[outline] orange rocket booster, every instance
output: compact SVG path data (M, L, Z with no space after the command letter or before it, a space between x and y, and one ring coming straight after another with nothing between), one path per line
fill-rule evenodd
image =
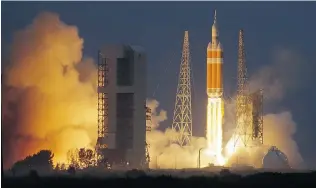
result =
M223 51L220 43L218 40L218 34L216 20L216 11L215 9L214 22L212 28L212 41L208 44L207 51L207 93L208 97L221 97L223 92L223 77L222 73L223 55Z

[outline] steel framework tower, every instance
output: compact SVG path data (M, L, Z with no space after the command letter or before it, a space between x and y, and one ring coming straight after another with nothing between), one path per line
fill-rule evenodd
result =
M189 38L188 31L185 31L183 47L180 69L178 84L175 105L173 119L172 128L180 133L180 135L177 139L178 144L182 146L185 145L189 145L191 140L192 134L192 120L191 97L191 78L190 59L189 42Z
M151 118L152 113L151 109L145 105L146 111L146 133L150 132L152 127L152 116ZM150 145L146 142L148 141L146 139L145 143L146 141L145 146L146 146L145 151L146 155L145 153L146 163L149 164L150 162L150 158L149 149ZM147 134L146 137L147 138Z
M103 88L108 85L108 70L109 72L107 61L106 63L106 58L100 53L102 52L98 52L98 133L97 148L106 148L107 146L103 142L104 138L107 136L108 132L108 94L100 91L102 87Z
M250 95L252 102L252 138L255 144L258 145L262 145L263 143L263 91L264 90L260 89L259 90L255 92Z
M244 146L249 146L250 142L252 139L252 134L250 114L249 91L248 83L247 70L245 56L244 41L244 37L243 30L240 30L239 33L238 55L238 59L237 82L237 87L236 110L236 119L237 127L236 132L238 137L237 138L235 142L235 145L239 139L240 140Z

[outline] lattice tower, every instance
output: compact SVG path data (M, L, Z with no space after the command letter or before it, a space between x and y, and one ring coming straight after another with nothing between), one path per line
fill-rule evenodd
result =
M150 108L145 105L146 111L146 139L147 137L147 133L151 131L152 125L152 120L151 115L152 113ZM145 147L146 145L145 152L146 163L149 164L150 160L149 148L150 146L147 142L146 140L145 143Z
M251 115L249 107L250 107L249 98L250 98L249 93L247 71L245 54L244 43L244 37L243 30L240 30L239 33L238 55L238 59L237 82L237 87L236 110L236 121L237 127L236 132L238 137L236 141L241 140L243 145L245 146L249 146L252 140L252 134Z
M104 138L108 136L108 93L104 93L103 90L108 84L109 83L108 74L109 69L108 68L108 64L105 57L104 58L100 51L98 54L98 104L97 108L98 112L98 133L97 148L107 148L106 144L101 141L105 139Z
M264 90L260 89L259 90L251 94L252 102L252 138L255 144L258 145L262 145L263 143L263 91Z
M176 98L173 119L172 128L180 133L180 136L176 140L180 146L189 145L191 140L192 134L192 125L191 90L191 76L190 61L189 40L189 36L188 31L185 31L183 47L180 69Z

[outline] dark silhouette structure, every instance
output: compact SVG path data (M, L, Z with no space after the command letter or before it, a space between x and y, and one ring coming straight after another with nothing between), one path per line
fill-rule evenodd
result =
M31 171L32 170L34 170L42 172L51 172L53 169L53 160L52 160L54 156L52 152L49 150L42 150L37 153L31 156L29 156L24 159L17 162L13 165L12 170L13 174L21 172L23 173L23 172L27 173Z
M13 178L3 177L2 182L4 187L41 187L84 187L88 186L92 188L100 186L110 188L125 187L129 186L136 187L164 188L171 187L169 188L182 187L194 188L215 187L231 187L235 186L242 187L267 187L271 188L276 187L276 188L283 187L306 187L303 185L308 185L307 187L315 187L316 183L316 173L291 173L287 174L277 173L260 173L243 177L235 174L224 172L219 176L209 177L205 177L177 178L169 176L149 177L144 175L145 173L138 170L127 171L125 178L94 178L90 177L76 178L70 178L74 175L68 175L68 177L62 177L58 176L50 177L39 177L35 179L30 177Z

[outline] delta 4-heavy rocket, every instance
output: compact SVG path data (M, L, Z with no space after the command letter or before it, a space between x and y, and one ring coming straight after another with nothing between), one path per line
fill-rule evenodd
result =
M224 161L222 155L222 122L224 111L223 101L222 97L223 95L223 76L222 72L223 58L223 51L220 43L218 39L218 33L216 19L216 11L215 9L214 22L212 28L212 37L211 41L208 45L207 50L207 93L208 97L207 112L207 119L206 134L208 149L212 155L216 156L215 164L219 165L223 165Z
M220 43L218 39L218 33L216 19L216 9L215 11L214 18L214 22L212 28L212 39L207 48L207 94L209 98L217 97L217 98L222 96L223 92L223 76L222 72L223 56L223 51Z

